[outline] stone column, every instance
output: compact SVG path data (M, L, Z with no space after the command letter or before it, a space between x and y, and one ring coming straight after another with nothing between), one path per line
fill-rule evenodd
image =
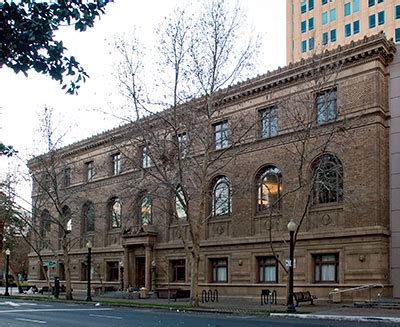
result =
M124 247L124 253L123 264L124 268L123 273L124 288L126 289L131 286L129 282L129 272L130 268L129 261L129 252L128 247Z
M149 290L151 289L151 272L152 254L152 249L150 244L145 244L145 287L148 291Z

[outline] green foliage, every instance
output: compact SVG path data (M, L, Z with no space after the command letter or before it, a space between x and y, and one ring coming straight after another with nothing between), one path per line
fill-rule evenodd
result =
M62 25L75 25L75 30L85 31L87 27L92 27L96 18L103 14L109 0L99 1L92 3L83 2L79 0L62 0L47 2L36 2L32 0L23 0L19 1L5 1L0 3L0 68L4 65L12 69L17 73L22 72L26 77L28 71L32 69L48 76L62 84L62 89L67 89L67 93L72 94L76 93L79 88L79 83L87 78L88 74L74 57L64 55L65 49L62 41L55 40L54 32ZM67 77L68 82L64 82Z
M0 156L3 156L10 157L16 154L18 152L12 147L14 146L7 146L0 142Z

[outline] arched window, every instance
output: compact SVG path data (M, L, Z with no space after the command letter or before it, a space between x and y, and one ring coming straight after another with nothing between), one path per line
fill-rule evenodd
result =
M281 172L278 167L273 166L266 166L260 173L258 178L257 189L257 211L261 211L269 209L280 209L281 207L282 178Z
M185 195L181 186L178 186L176 193L175 200L175 209L177 218L181 220L185 220L187 217L186 211L187 209L187 204Z
M212 191L212 211L214 216L220 216L229 215L231 212L231 189L229 180L225 176L221 176L216 179Z
M86 203L84 206L83 210L85 227L85 232L94 232L95 228L95 215L94 208L92 203Z
M110 212L111 228L119 228L121 227L122 209L122 205L120 199L116 197L117 198L112 198L110 202Z
M335 156L331 154L325 154L314 161L313 165L312 165L314 182L313 193L313 204L335 203L342 202L343 198L343 169L340 160Z
M148 225L152 224L152 200L151 196L147 195L148 196L144 196L141 201L140 212L140 216L141 224L144 225Z
M68 206L64 206L62 209L63 222L62 222L64 227L67 232L71 232L72 230L72 214L70 209Z
M42 211L41 218L40 232L42 237L46 237L47 232L50 232L51 228L51 217L49 211L46 209Z

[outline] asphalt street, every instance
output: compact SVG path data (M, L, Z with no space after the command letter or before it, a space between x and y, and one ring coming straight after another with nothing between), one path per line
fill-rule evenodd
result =
M389 323L370 322L366 323L300 319L263 317L236 315L201 313L179 311L143 310L131 308L108 307L80 304L69 304L10 300L0 299L0 327L9 326L16 327L45 325L59 327L87 326L92 327L131 326L138 327L152 327L157 326L168 327L172 326L205 327L232 327L247 326L251 327L272 326L286 327L293 326L352 326L394 326Z

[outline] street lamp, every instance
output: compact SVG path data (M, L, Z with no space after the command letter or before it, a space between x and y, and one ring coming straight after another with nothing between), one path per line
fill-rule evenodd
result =
M294 273L293 269L294 263L294 232L296 231L297 227L297 226L296 222L291 219L287 226L290 236L290 248L289 269L289 297L287 305L287 311L288 313L292 313L296 312L295 305L294 307L293 300L293 295Z
M8 287L9 289L9 282L8 278L9 274L9 259L11 251L8 249L7 248L5 252L6 256L6 289L4 295L5 296L9 296Z
M89 240L86 245L88 250L87 261L87 294L86 301L90 302L91 300L92 302L91 293L91 256L92 242Z

